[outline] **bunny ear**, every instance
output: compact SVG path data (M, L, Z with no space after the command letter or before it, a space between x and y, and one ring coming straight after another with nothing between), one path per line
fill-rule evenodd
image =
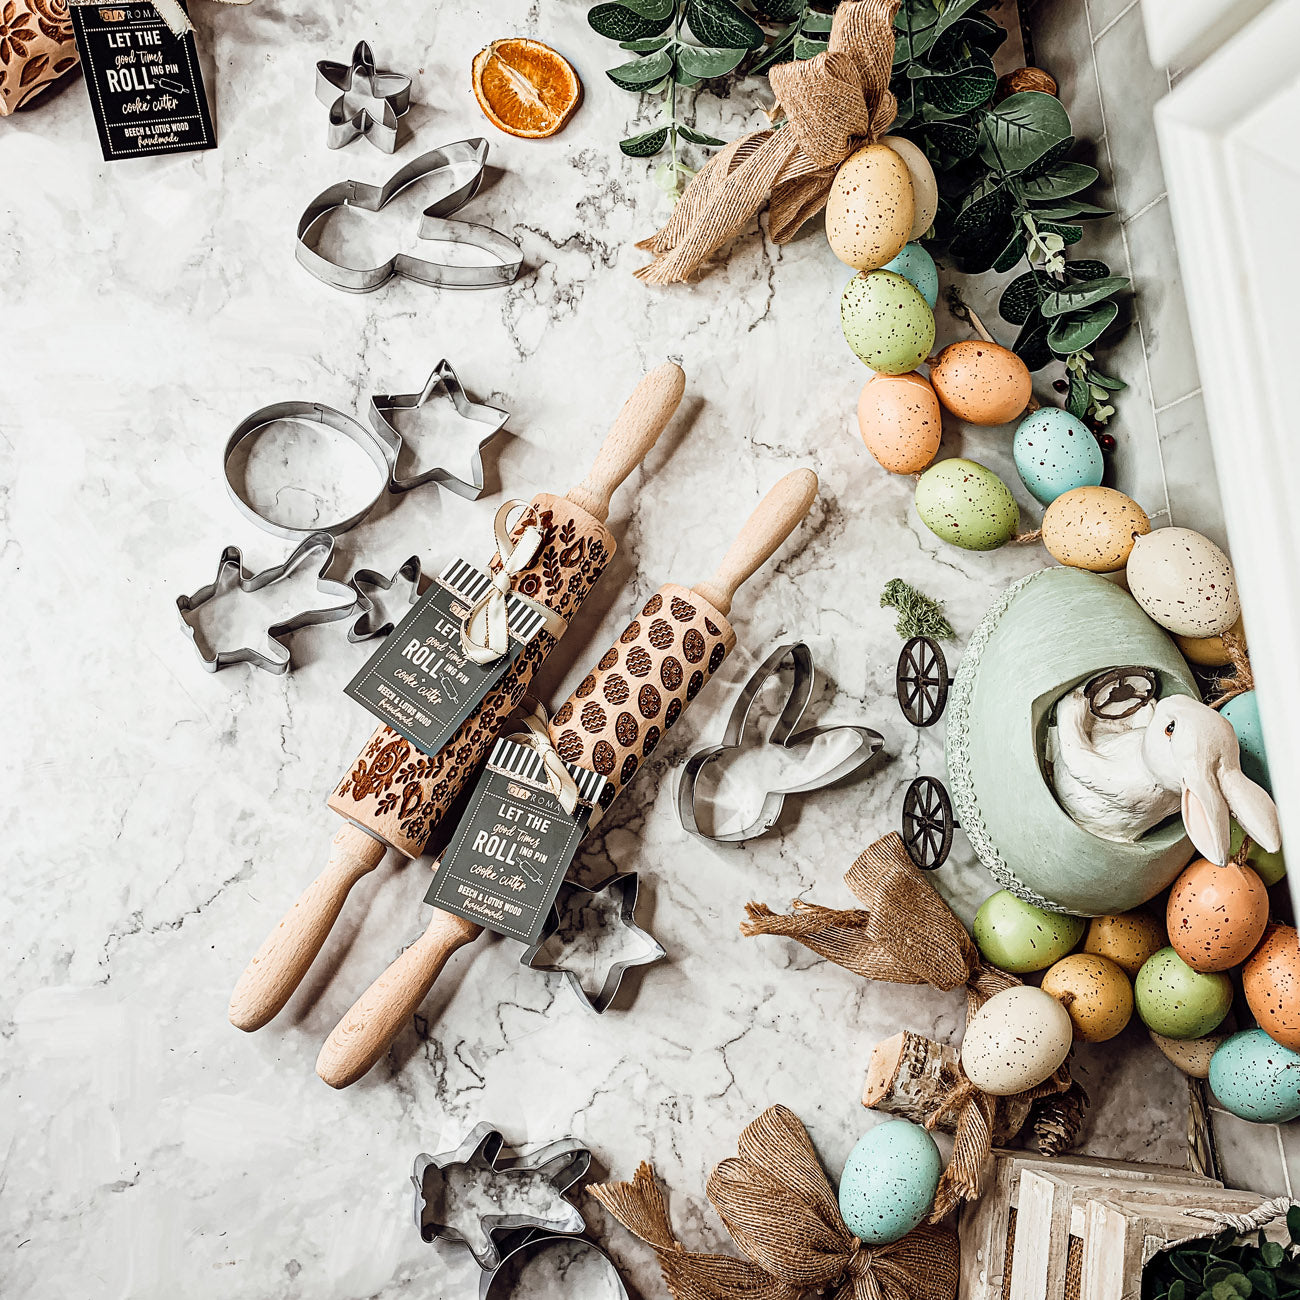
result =
M1184 826L1196 849L1208 860L1218 865L1226 864L1230 850L1230 824L1229 805L1223 793L1211 781L1197 780L1191 783L1184 782L1181 805ZM1192 784L1198 787L1194 792Z
M1281 846L1281 834L1276 806L1267 792L1238 769L1227 769L1220 774L1220 787L1242 829L1267 852L1276 852Z

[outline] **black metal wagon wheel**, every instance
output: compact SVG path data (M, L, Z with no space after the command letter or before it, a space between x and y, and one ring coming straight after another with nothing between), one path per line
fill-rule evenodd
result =
M950 852L956 822L949 796L942 782L930 775L915 778L909 785L904 800L902 819L902 837L910 858L917 867L924 870L935 870L945 862Z
M916 635L906 641L900 653L896 671L896 693L901 710L909 722L918 727L930 727L942 715L952 681L942 649L932 638Z

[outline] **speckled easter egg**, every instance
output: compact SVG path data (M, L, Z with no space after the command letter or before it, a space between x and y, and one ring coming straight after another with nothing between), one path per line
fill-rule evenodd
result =
M1300 940L1294 927L1278 923L1269 926L1263 941L1242 968L1242 980L1248 1005L1258 1024L1270 1037L1293 1051L1300 1051Z
M882 467L893 473L916 473L927 468L938 452L942 433L939 403L926 378L914 372L900 375L875 374L863 386L858 405L858 420L863 442Z
M1148 1030L1152 1042L1172 1064L1188 1077L1207 1079L1214 1053L1236 1030L1235 1017L1230 1013L1213 1033L1196 1039L1181 1040L1169 1038L1154 1031Z
M1087 953L1075 953L1054 964L1044 975L1040 988L1063 1004L1070 1019L1075 1040L1089 1042L1104 1042L1118 1035L1129 1022L1133 1009L1132 985L1126 973L1114 962L1107 958Z
M1002 889L984 901L975 915L972 933L982 956L993 965L1017 975L1045 969L1069 953L1083 935L1085 923L1082 919L1064 914L1047 912Z
M1043 407L1021 420L1013 440L1013 457L1022 481L1034 497L1044 505L1049 505L1065 492L1084 487L1096 487L1101 484L1104 468L1103 457L1097 440L1083 423L1065 410L1055 407Z
M1007 348L981 340L965 340L948 345L939 353L930 369L930 380L943 406L959 418L977 425L992 426L1006 423L1020 415L1030 399L1032 387L1029 371L1022 360Z
M1237 736L1242 769L1245 775L1271 793L1272 789L1267 753L1265 748L1257 694L1252 690L1236 696L1224 704L1220 712L1231 724Z
M1099 486L1084 486L1069 490L1058 496L1048 506L1042 521L1042 540L1049 553L1061 564L1100 573L1113 572L1125 567L1136 536L1150 532L1150 519L1137 503L1121 491Z
M1244 962L1258 944L1268 923L1269 901L1266 885L1252 869L1229 863L1221 867L1201 857L1185 868L1172 887L1167 905L1166 922L1170 943L1184 962L1201 972L1227 971Z
M1231 654L1225 638L1230 636L1236 638L1244 649L1246 645L1243 621L1240 617L1227 632L1216 636L1199 638L1180 636L1175 636L1174 640L1183 656L1190 664L1207 667L1221 667L1231 663Z
M1218 635L1232 626L1241 613L1232 565L1222 550L1206 537L1188 528L1166 527L1135 539L1126 572L1130 592L1149 616L1158 624L1176 635L1203 637Z
M1252 841L1246 856L1246 862L1260 877L1266 886L1270 887L1278 883L1287 873L1287 869L1283 849L1273 852L1266 851L1257 842ZM1236 855L1245 837L1244 831L1234 820L1231 824L1231 834L1230 855Z
M1057 1070L1068 1054L1073 1040L1069 1015L1057 1000L1033 986L1021 986L1002 991L988 1000L968 1022L961 1048L961 1063L969 1079L990 1095L1009 1096L1040 1084Z
M902 276L890 271L878 270L857 275L847 285L841 298L841 324L846 341L858 357L875 371L893 375L913 371L929 354L934 342L935 325L933 314L918 290Z
M880 143L893 149L903 160L907 167L912 187L914 214L909 240L919 239L934 223L938 205L938 189L936 176L927 156L922 149L904 137L890 135L881 138Z
M882 268L901 275L916 287L932 310L937 302L939 284L938 271L932 255L921 245L916 243L908 243L899 254Z
M1210 1089L1224 1108L1238 1117L1257 1123L1281 1124L1300 1117L1300 1055L1276 1042L1261 1030L1253 1029L1232 1035L1213 1053L1208 1072Z
M842 1171L838 1195L840 1213L849 1231L867 1245L885 1245L900 1239L926 1219L932 1209L944 1163L935 1141L923 1127L904 1119L892 1119L876 1125L855 1144Z
M1139 1015L1147 1027L1169 1038L1182 1039L1201 1038L1217 1028L1229 1011L1232 1000L1232 983L1226 974L1198 972L1184 962L1172 946L1161 949L1144 963L1135 982L1135 999Z
M968 550L991 550L1000 547L1016 535L1019 525L1019 509L1007 486L989 469L970 460L955 458L938 462L923 473L916 487L915 507L923 523L941 539Z
M1160 919L1149 912L1139 910L1113 915L1100 915L1090 920L1083 947L1085 952L1108 958L1120 967L1131 979L1136 977L1143 964L1153 955L1168 944L1165 928Z
M895 257L911 237L915 211L912 186L908 167L901 155L883 143L873 143L856 150L838 168L826 203L825 220L827 238L833 252L841 261L862 271L881 267Z

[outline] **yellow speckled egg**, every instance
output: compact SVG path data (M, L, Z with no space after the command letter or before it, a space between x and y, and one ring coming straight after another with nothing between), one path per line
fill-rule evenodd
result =
M1240 964L1254 951L1266 929L1269 913L1269 897L1264 883L1252 868L1229 863L1221 867L1202 857L1191 863L1175 881L1168 900L1166 918L1169 941L1183 961L1196 970L1204 972L1226 971Z
M1127 913L1096 916L1090 921L1083 947L1084 952L1104 957L1114 962L1131 978L1135 978L1143 963L1168 943L1164 923L1156 916L1143 910L1136 910Z
M1007 348L977 339L950 344L939 353L930 368L930 381L942 405L959 418L976 425L991 426L1007 423L1022 413L1031 397L1031 377L1023 361Z
M873 270L884 266L899 254L911 235L915 210L909 170L903 157L885 144L875 143L854 151L837 170L826 205L826 235L833 252L841 261L860 270Z
M1120 491L1102 486L1082 486L1063 493L1048 505L1042 520L1042 539L1047 550L1061 564L1100 573L1118 571L1126 565L1136 537L1150 532L1150 519L1137 503Z
M1072 1024L1074 1037L1080 1041L1104 1042L1118 1035L1128 1023L1133 1011L1133 991L1129 978L1113 960L1090 953L1078 953L1066 957L1048 969L1040 987L1063 1005Z
M929 466L939 448L941 437L941 413L939 403L928 381L919 374L912 372L899 375L876 374L863 386L858 405L858 421L864 444L882 467L893 473L917 473Z
M1060 1003L1040 989L1029 986L1017 986L994 995L969 1020L961 1046L961 1064L968 1077L983 1091L995 1096L1010 1096L1041 1083L1056 1071L1068 1055L1073 1039L1070 1019Z
M1273 1039L1293 1051L1300 1051L1300 937L1293 926L1277 924L1269 927L1264 939L1242 968L1243 985L1248 1005L1260 1027Z
M1241 612L1232 564L1222 550L1206 537L1188 528L1166 527L1136 538L1128 561L1127 576L1131 593L1153 621L1176 635L1201 638L1220 635L1235 623Z
M919 239L934 223L938 205L938 190L936 177L930 162L922 149L904 137L890 135L881 138L880 143L886 145L898 153L907 166L912 186L914 207L914 217L909 238L913 240Z
M1228 665L1232 659L1224 638L1229 635L1238 639L1243 649L1246 645L1243 621L1240 617L1226 633L1210 637L1196 638L1176 635L1174 639L1183 656L1189 663L1206 667L1219 667Z

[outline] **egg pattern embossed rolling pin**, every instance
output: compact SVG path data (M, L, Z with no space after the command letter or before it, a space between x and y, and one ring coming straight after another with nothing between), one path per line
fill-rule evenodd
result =
M435 828L491 746L557 638L542 629L528 643L503 676L438 753L428 756L391 728L380 725L330 796L328 806L345 820L333 840L328 864L271 932L238 981L229 1004L230 1023L248 1032L264 1026L285 1006L323 946L354 884L377 866L390 846L411 859L419 856ZM585 480L562 497L539 493L513 528L515 542L530 522L543 530L543 539L531 562L512 577L512 590L542 604L567 621L577 610L616 551L615 539L606 526L610 497L653 446L680 403L685 381L681 368L668 361L647 374L628 399L604 441Z
M672 584L662 587L648 602L550 721L549 740L563 758L601 772L608 780L601 802L606 808L732 650L736 637L727 617L737 589L783 544L808 512L817 494L817 477L810 469L790 472L771 489L744 526L711 579L688 588ZM427 930L373 982L334 1029L319 1054L316 1073L334 1088L346 1087L363 1076L381 1057L424 1000L451 954L483 933L476 923L435 908Z

